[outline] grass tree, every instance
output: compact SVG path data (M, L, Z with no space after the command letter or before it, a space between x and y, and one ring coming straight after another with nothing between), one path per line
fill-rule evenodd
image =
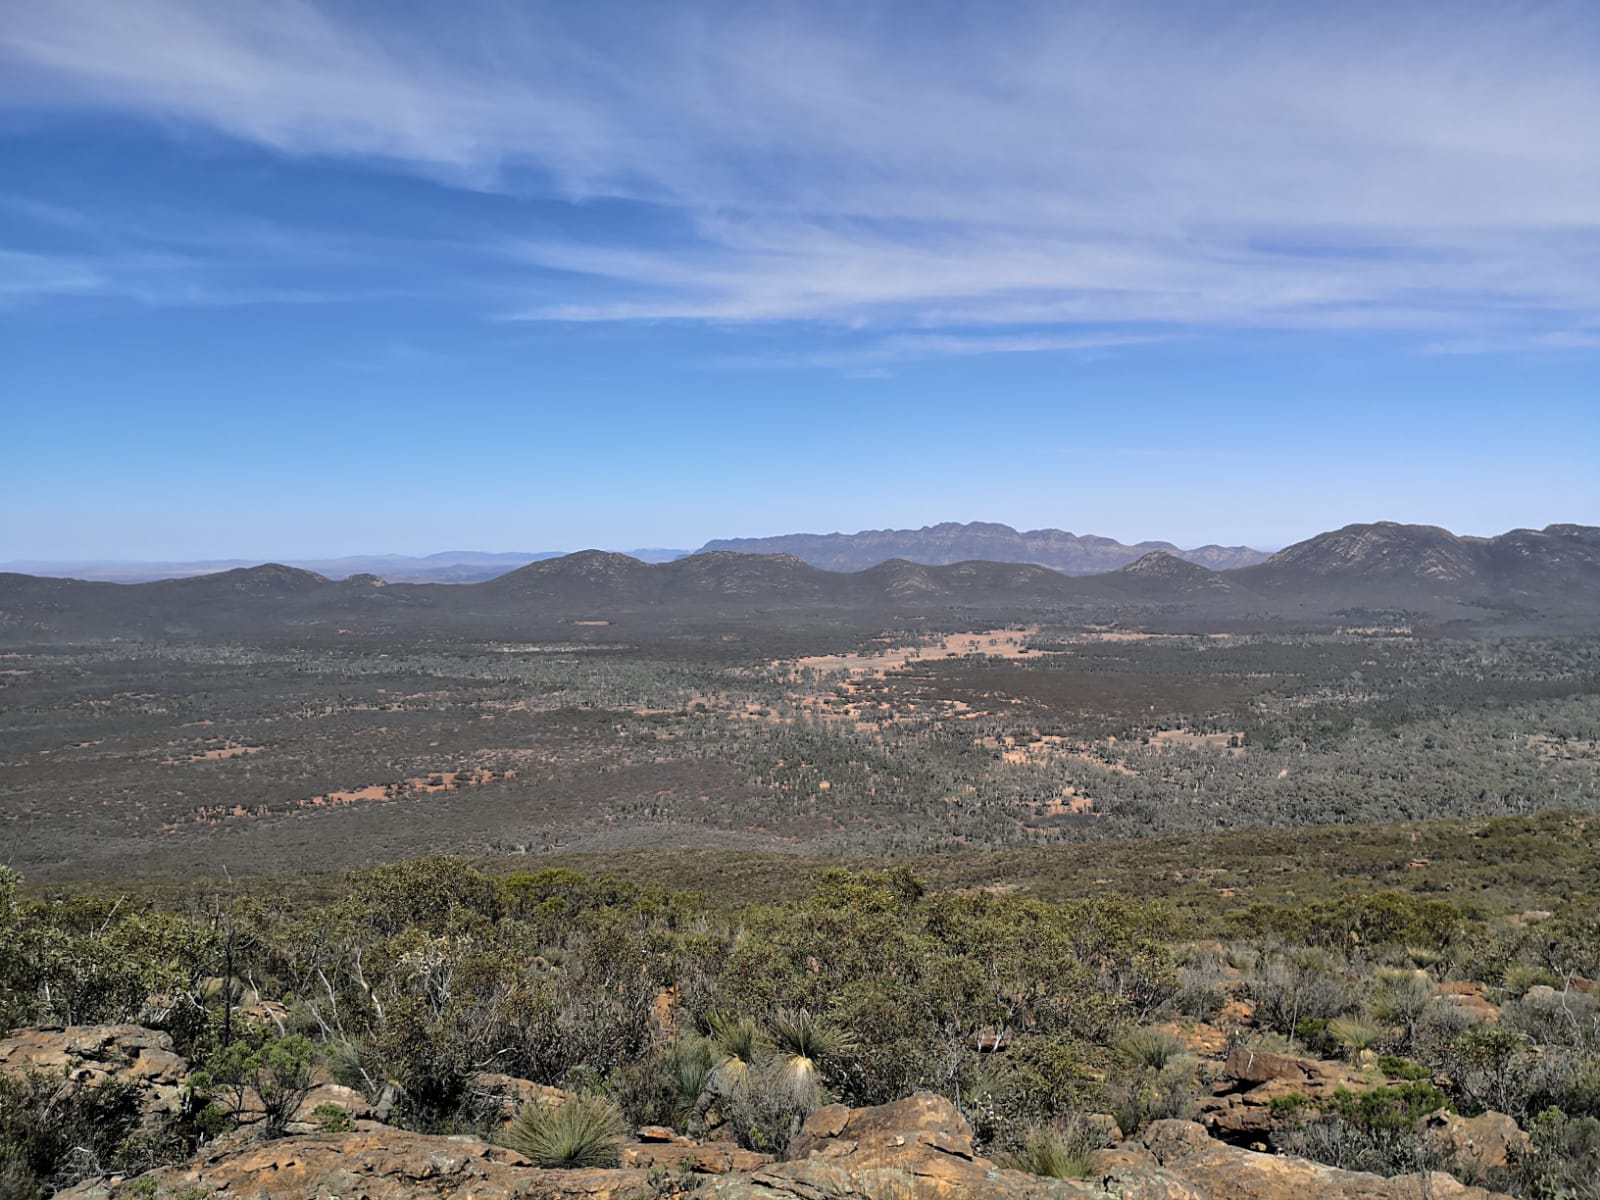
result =
M747 1087L752 1069L763 1054L764 1047L760 1029L752 1018L714 1011L707 1018L710 1040L715 1050L716 1063L709 1080L710 1086L723 1093L735 1093Z
M843 1031L803 1009L795 1010L779 1009L770 1022L771 1035L777 1050L779 1075L797 1106L808 1109L820 1103L823 1065L854 1049L853 1040Z
M536 1166L544 1168L593 1168L614 1166L628 1131L623 1116L614 1102L605 1096L592 1093L577 1093L558 1103L542 1101L525 1105L500 1138L502 1144L522 1155Z

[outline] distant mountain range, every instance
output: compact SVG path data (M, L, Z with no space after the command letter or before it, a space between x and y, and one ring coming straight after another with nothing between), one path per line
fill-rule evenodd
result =
M699 552L786 553L830 571L858 571L895 558L934 566L967 561L1033 563L1070 575L1086 575L1115 570L1156 550L1218 571L1247 566L1266 560L1267 553L1243 546L1208 545L1187 550L1163 541L1144 541L1131 546L1097 535L1079 535L1056 529L1017 530L1005 524L948 522L912 530L867 530L852 534L793 534L762 538L719 539L706 543Z
M565 551L513 552L490 552L459 550L420 556L394 555L356 555L324 559L293 559L284 564L336 579L363 574L377 575L389 582L415 582L468 583L492 578L531 562L561 557ZM66 561L20 560L0 564L0 571L121 583L140 583L210 574L257 564L257 559L185 561L122 561L88 560ZM687 550L650 547L626 551L630 556L646 562L668 561L688 554Z
M713 552L790 555L829 571L860 571L895 558L933 566L972 561L1038 564L1071 576L1111 571L1156 550L1220 571L1263 561L1268 555L1248 547L1211 545L1185 550L1165 541L1146 541L1129 546L1108 538L1047 529L1020 532L1004 524L974 522L968 524L944 523L915 530L883 530L846 534L794 534L781 537L713 540L697 551L657 547L620 551L643 562L656 563ZM491 579L527 564L565 556L564 551L500 552L457 550L417 556L391 554L289 559L282 563L339 580L366 573L391 582L469 583ZM20 560L0 564L0 571L107 582L138 583L197 576L255 565L255 559L185 561Z
M702 623L765 616L784 624L809 614L821 619L865 621L919 615L972 619L1123 614L1137 618L1155 613L1210 619L1299 622L1356 610L1405 611L1450 621L1556 619L1563 627L1600 632L1600 528L1566 524L1490 538L1460 537L1440 528L1384 523L1350 526L1297 543L1251 566L1218 571L1158 549L1108 572L1075 577L1035 564L973 561L930 565L895 558L852 573L823 570L792 555L708 552L653 564L623 554L591 551L536 561L480 583L393 583L366 572L338 582L301 568L271 564L188 578L131 585L0 573L0 645L121 638L144 640L228 636L454 634L513 636L594 621L644 630L664 618Z

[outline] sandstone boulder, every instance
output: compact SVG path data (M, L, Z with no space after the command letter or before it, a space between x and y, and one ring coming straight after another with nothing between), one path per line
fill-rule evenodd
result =
M1490 1111L1473 1118L1465 1118L1444 1109L1423 1118L1417 1125L1427 1144L1447 1161L1478 1170L1506 1167L1531 1147L1530 1138L1509 1115Z
M1442 1003L1460 1012L1473 1021L1492 1023L1500 1020L1501 1010L1487 998L1484 985L1477 981L1441 981L1436 990L1438 997Z
M1510 1200L1500 1195L1464 1185L1441 1171L1390 1178L1342 1170L1292 1157L1256 1153L1213 1140L1200 1125L1187 1121L1165 1120L1152 1123L1139 1142L1155 1162L1189 1184L1205 1200L1369 1200Z
M1111 1161L1091 1179L1046 1179L1003 1169L975 1154L971 1127L947 1099L923 1093L887 1105L855 1110L830 1105L812 1114L790 1148L789 1160L771 1164L747 1176L730 1176L710 1182L705 1195L724 1200L954 1200L978 1197L1006 1200L1198 1200L1205 1198L1146 1157L1131 1170Z
M509 1075L481 1072L470 1076L468 1083L473 1093L487 1102L498 1105L500 1118L503 1123L509 1123L523 1106L536 1102L555 1106L564 1102L568 1094L562 1089Z
M384 1128L347 1133L300 1136L215 1150L189 1165L160 1169L142 1176L132 1191L129 1183L90 1183L60 1194L69 1200L110 1200L122 1196L181 1194L190 1190L241 1200L281 1200L285 1197L360 1197L364 1200L423 1200L430 1197L473 1198L477 1200L635 1200L651 1194L648 1172L641 1170L539 1170L514 1153L475 1138L431 1136Z
M620 1165L625 1168L668 1170L684 1173L721 1175L736 1172L752 1172L774 1161L774 1156L750 1151L731 1143L702 1143L684 1138L676 1138L671 1141L644 1141L621 1148Z
M140 1106L147 1119L173 1118L186 1110L189 1095L183 1084L188 1071L187 1061L175 1053L170 1035L136 1025L104 1025L26 1029L0 1040L0 1073L15 1075L38 1072L65 1078L72 1087L95 1087L111 1080L135 1085L140 1091Z
M1375 1083L1344 1063L1328 1060L1316 1060L1237 1047L1231 1051L1221 1069L1222 1085L1215 1094L1196 1103L1195 1115L1206 1128L1218 1136L1235 1140L1250 1137L1262 1140L1276 1126L1270 1105L1276 1099L1298 1094L1314 1102L1329 1100L1340 1087L1360 1092Z
M1321 1075L1325 1064L1318 1061L1293 1056L1253 1050L1247 1047L1237 1047L1228 1054L1224 1069L1229 1078L1247 1084L1261 1084L1274 1081L1285 1081L1295 1084L1309 1084Z

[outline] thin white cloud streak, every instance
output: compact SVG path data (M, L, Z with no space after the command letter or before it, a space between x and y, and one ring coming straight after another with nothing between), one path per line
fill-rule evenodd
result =
M194 308L251 305L314 304L354 298L289 287L266 287L216 279L211 264L160 253L108 255L90 258L63 254L43 254L0 248L0 308L13 308L50 299L121 301L163 308L182 307Z
M1514 337L1453 339L1428 343L1422 347L1423 353L1443 355L1514 354L1588 353L1600 351L1600 331L1580 331L1574 330Z
M193 122L291 154L383 159L470 187L528 187L528 173L570 198L619 197L660 206L681 219L684 235L672 247L641 238L600 245L548 241L507 246L509 257L572 277L571 300L531 302L515 315L542 320L818 321L934 328L970 324L1156 322L1181 326L1393 330L1466 338L1582 339L1600 313L1600 17L1588 3L1291 6L1002 4L944 8L824 5L455 6L441 28L403 27L392 8L319 7L300 0L217 5L197 0L23 0L0 28L0 51L17 67L4 91L15 105L102 106Z
M88 265L68 258L0 249L0 304L21 302L44 296L79 296L99 293L106 288L107 282L101 274Z
M878 338L860 346L798 353L722 357L709 365L736 370L804 369L811 368L841 369L858 378L886 378L890 373L888 366L919 359L1007 354L1064 353L1088 354L1172 340L1164 336L1108 332L1104 333L1021 335L900 334Z
M1065 455L1100 459L1107 456L1172 459L1252 459L1260 456L1240 451L1205 449L1185 449L1122 447L1060 447L1057 452Z

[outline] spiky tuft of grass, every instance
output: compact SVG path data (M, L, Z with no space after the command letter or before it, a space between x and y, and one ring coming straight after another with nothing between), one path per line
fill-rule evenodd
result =
M1133 1031L1127 1038L1124 1044L1125 1053L1134 1064L1158 1072L1165 1070L1170 1064L1186 1054L1186 1049L1181 1042L1170 1034L1158 1030L1142 1029Z
M680 1128L695 1114L705 1092L712 1086L715 1066L711 1044L698 1037L679 1037L668 1046L665 1055L666 1074L673 1091L673 1123Z
M1381 1025L1356 1017L1337 1017L1328 1022L1327 1033L1352 1057L1370 1049L1383 1039L1386 1031Z
M537 1102L524 1106L500 1139L502 1144L522 1155L537 1167L577 1169L614 1166L627 1133L625 1122L615 1103L606 1097L590 1093L578 1093L559 1103Z
M1072 1179L1089 1177L1091 1169L1091 1156L1094 1146L1081 1128L1075 1127L1065 1131L1050 1127L1034 1127L1028 1130L1020 1149L1000 1155L1001 1166L1047 1178Z

